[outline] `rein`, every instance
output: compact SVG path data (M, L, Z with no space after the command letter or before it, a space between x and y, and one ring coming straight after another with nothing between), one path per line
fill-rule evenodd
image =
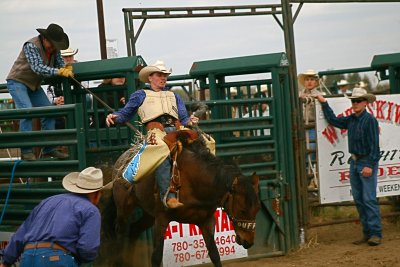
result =
M99 102L110 111L113 112L115 112L116 111L112 108L99 97L95 94L87 87L83 86L78 80L73 77L70 77L70 80L71 79L83 89L90 94ZM135 127L129 122L125 122L124 124L129 128L135 132L138 137L139 135L140 140L145 140L145 139L142 133Z
M164 195L167 196L169 192L173 193L177 193L177 197L179 201L179 190L181 186L180 181L180 172L178 167L177 160L178 154L180 154L182 150L182 144L179 140L169 149L171 150L170 154L173 161L172 163L172 167L170 184L169 186L166 194Z
M233 224L242 230L250 232L255 232L256 224L255 220L242 220L238 219L234 216L233 215L235 192L234 187L237 183L238 181L238 177L235 177L235 178L230 189L223 197L221 201L221 205L220 205L226 212L233 223Z

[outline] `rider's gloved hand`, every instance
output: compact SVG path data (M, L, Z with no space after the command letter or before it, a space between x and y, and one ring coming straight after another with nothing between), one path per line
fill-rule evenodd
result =
M67 64L66 63L65 68L71 70L73 73L73 69L72 64Z
M71 78L75 76L74 75L72 71L72 67L71 65L71 69L66 67L62 68L59 68L58 71L58 75L69 78L70 76Z

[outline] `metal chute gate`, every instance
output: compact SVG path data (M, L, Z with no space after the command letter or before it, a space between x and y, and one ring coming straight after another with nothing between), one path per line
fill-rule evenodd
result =
M257 219L257 238L255 246L249 250L249 257L264 257L270 255L283 255L297 245L297 229L296 204L293 163L289 160L292 156L290 108L286 104L289 92L288 87L287 59L283 52L274 54L195 62L188 76L199 83L200 91L208 92L208 97L203 101L209 108L209 118L200 122L201 129L215 138L217 142L217 155L237 162L245 174L250 174L255 171L261 176L260 193L263 207ZM27 215L35 203L52 194L62 192L60 181L63 176L71 171L78 171L90 165L101 166L109 169L115 159L133 140L132 132L125 126L109 128L100 125L98 118L108 112L90 101L86 92L67 80L59 80L64 84L65 103L76 103L75 105L67 104L63 108L55 107L45 108L47 112L40 112L41 108L18 112L32 113L32 117L49 116L66 116L66 129L54 131L53 135L57 133L57 143L66 145L70 150L80 153L71 153L71 161L48 161L22 162L15 173L19 177L52 177L52 182L42 182L28 188L23 185L15 185L11 193L11 202L21 204L7 209L3 229L15 229ZM139 64L146 64L140 56L124 58L78 63L74 65L77 80L83 83L89 81L90 89L101 97L111 96L110 102L115 104L121 91L126 98L140 86L135 69ZM17 136L21 133L3 133L0 137L3 141L1 147L21 147L21 144L38 146L45 145L51 133L40 131L31 133L41 141L30 140L23 143L7 141L6 137ZM98 88L90 85L96 79L124 76L127 80L126 85ZM8 180L13 160L6 160L1 163L3 182ZM1 111L0 115L3 120L17 118L8 111ZM79 137L77 141L67 141L74 128ZM73 109L74 118L59 112ZM43 164L59 168L47 173ZM64 168L68 162L80 162L74 167ZM2 184L0 190L6 193L8 185ZM89 117L95 117L95 125L90 125ZM172 75L170 84L177 83ZM33 195L40 196L38 200L33 201ZM132 123L141 128L133 118ZM147 232L142 238L149 239ZM17 211L18 215L19 220L14 220ZM188 108L193 101L187 101ZM21 171L29 167L29 171Z

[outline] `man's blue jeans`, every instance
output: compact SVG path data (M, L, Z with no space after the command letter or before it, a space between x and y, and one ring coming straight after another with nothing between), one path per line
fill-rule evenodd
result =
M159 188L161 201L164 197L167 192L168 188L170 184L171 176L171 166L170 157L167 157L157 168L155 171L155 175ZM169 193L168 198L173 197L175 197L174 194Z
M44 266L55 267L79 267L76 261L72 255L61 250L57 250L50 248L38 248L36 249L31 249L27 250L22 254L20 263L20 267Z
M316 129L314 128L312 129L307 130L308 132L309 143L309 147L311 150L315 150L316 148ZM315 152L311 152L310 155L310 159L312 160L316 160L316 154Z
M167 191L170 184L171 176L171 167L172 169L171 161L170 157L167 157L157 168L155 171L155 175L157 183L159 187L160 195L161 200L163 201L163 199ZM165 127L164 130L167 133L169 133L176 130L176 128L174 127ZM166 199L176 197L174 193L169 193Z
M26 86L22 83L18 82L14 80L7 80L7 86L8 90L12 97L14 102L17 109L47 106L52 106L45 93L41 87L34 91L31 90ZM55 118L41 118L41 124L42 130L55 130ZM20 119L20 131L23 132L32 131L32 119L31 118L27 119ZM46 147L42 153L47 153L55 149L53 147ZM21 148L22 153L32 152L32 148Z
M372 236L382 237L381 221L379 204L376 196L377 178L378 164L373 169L372 175L368 177L365 177L361 174L362 170L365 166L365 162L361 159L356 161L352 160L350 164L350 180L353 198L356 205L358 211L361 224L362 224L364 236L368 238Z

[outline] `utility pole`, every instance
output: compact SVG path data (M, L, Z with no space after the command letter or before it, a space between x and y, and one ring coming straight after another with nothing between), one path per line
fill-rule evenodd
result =
M107 59L106 43L105 32L104 19L103 4L102 0L96 0L97 4L97 9L98 23L99 35L100 49L101 55L101 59Z

